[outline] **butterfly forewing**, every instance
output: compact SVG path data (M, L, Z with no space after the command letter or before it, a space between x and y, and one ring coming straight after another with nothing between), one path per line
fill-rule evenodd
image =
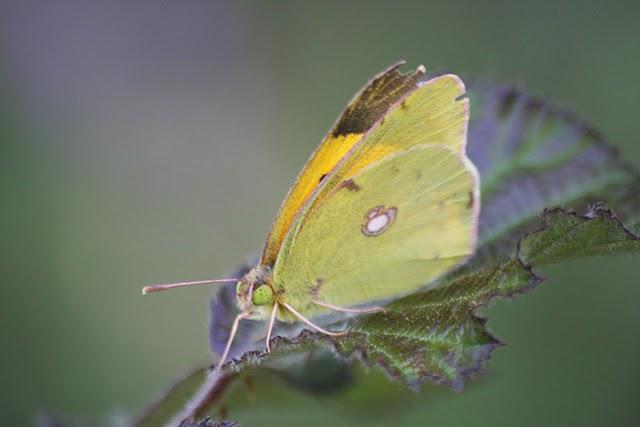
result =
M285 236L293 221L296 213L309 199L315 188L330 175L336 165L362 137L387 111L397 101L415 90L420 79L424 73L424 67L419 67L413 72L404 74L399 71L402 62L391 67L372 79L351 101L330 132L313 154L299 175L281 206L265 244L261 259L261 265L273 265Z

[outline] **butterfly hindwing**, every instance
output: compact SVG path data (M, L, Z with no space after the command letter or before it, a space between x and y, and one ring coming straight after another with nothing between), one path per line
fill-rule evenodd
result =
M283 292L289 304L308 313L323 310L311 302L312 297L333 305L348 306L399 296L422 286L464 260L472 253L475 243L479 198L477 172L464 153L447 145L419 145L391 155L368 166L351 176L345 185L337 186L325 196L322 203L306 217L285 257L278 260L274 273L274 285Z

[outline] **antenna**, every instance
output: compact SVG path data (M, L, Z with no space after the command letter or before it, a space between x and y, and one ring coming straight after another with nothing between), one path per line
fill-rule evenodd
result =
M180 287L184 287L202 285L215 284L219 284L233 282L237 282L241 279L233 278L229 278L227 279L220 279L197 281L183 282L163 284L158 284L146 286L141 290L143 295L167 290Z

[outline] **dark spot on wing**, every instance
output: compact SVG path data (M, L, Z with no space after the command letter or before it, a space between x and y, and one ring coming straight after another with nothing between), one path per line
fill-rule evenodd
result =
M314 285L310 288L310 292L313 298L315 299L319 299L319 295L321 288L325 281L321 278L317 278L316 281L315 285Z
M466 98L467 98L467 93L463 93L465 94L462 94L455 98L455 101L460 101Z
M469 191L468 194L468 199L467 208L471 208L474 204L474 195L473 191Z
M417 180L421 179L423 175L421 171L420 170L416 170L416 178Z
M348 179L344 181L342 181L339 185L339 189L345 188L350 191L356 192L361 190L361 187L352 179Z
M402 101L400 104L400 108L402 111L406 111L408 108L405 101Z
M322 174L319 179L318 183L322 182L328 175L329 174L324 173L326 174Z
M404 74L399 71L400 63L386 70L375 77L361 90L353 101L349 104L331 133L334 136L365 133L370 128L387 113L391 106L415 90L425 71L422 66L414 71Z

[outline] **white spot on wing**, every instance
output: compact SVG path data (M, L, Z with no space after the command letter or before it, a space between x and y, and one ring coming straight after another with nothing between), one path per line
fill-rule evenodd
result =
M375 217L369 221L366 225L367 230L371 233L376 233L378 232L386 226L389 221L389 217L385 214Z
M393 207L387 209L383 206L376 206L368 211L365 215L361 230L366 236L377 236L381 234L391 226L395 220L397 208Z

